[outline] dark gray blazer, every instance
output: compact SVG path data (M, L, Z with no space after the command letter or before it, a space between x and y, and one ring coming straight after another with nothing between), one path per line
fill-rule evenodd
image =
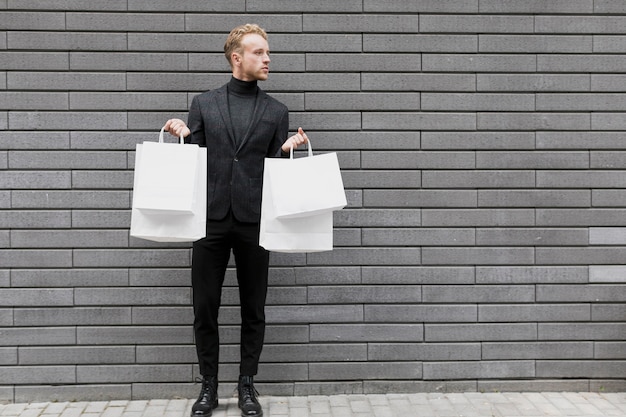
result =
M208 169L207 218L213 220L222 220L231 208L236 219L243 222L260 222L260 215L264 158L281 156L281 146L286 141L288 133L288 110L286 106L259 89L252 122L240 145L236 147L227 101L227 88L226 84L218 89L203 93L193 98L188 117L188 126L192 133L185 140L207 148Z

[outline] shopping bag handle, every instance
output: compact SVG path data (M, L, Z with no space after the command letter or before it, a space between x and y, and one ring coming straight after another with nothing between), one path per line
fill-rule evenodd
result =
M164 128L161 128L159 136L159 143L164 143ZM179 139L179 143L181 144L184 144L184 138L182 134L181 134Z
M312 157L313 155L312 147L311 144L310 140L308 140L306 146L307 144L308 153L308 157ZM290 159L293 159L293 153L294 149L292 143L290 146Z

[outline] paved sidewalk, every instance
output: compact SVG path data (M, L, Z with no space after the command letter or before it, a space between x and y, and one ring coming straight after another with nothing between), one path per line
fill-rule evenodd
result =
M460 417L504 417L575 416L585 417L626 416L626 393L420 393L414 394L360 395L311 396L307 397L259 397L266 417ZM170 400L90 402L52 402L21 404L0 404L0 417L188 417L194 400L178 399ZM221 398L219 407L213 412L213 417L240 416L236 398Z

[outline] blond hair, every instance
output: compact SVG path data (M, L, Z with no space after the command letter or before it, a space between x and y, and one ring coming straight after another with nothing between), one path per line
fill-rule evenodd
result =
M257 34L261 36L267 41L267 32L256 24L245 24L236 27L231 31L224 45L224 54L232 68L232 53L236 52L243 55L242 39L245 35L252 34Z

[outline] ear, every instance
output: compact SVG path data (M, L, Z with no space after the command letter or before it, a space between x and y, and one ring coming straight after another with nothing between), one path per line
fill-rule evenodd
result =
M242 58L240 54L236 52L233 52L231 55L231 61L235 66L240 64Z

